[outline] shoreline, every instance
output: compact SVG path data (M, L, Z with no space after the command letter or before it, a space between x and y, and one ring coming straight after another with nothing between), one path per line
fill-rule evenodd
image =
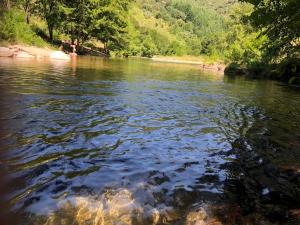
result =
M30 59L39 58L46 58L64 60L69 60L77 54L66 54L65 52L48 48L42 48L33 46L13 45L3 47L0 45L0 57L26 58ZM220 73L224 73L226 66L223 62L207 62L199 57L191 56L180 57L172 56L155 56L152 58L133 56L129 58L137 58L150 60L154 62L168 63L181 64L186 64L199 66L199 69L207 71L211 71Z
M201 70L208 70L217 72L221 72L223 73L225 71L226 65L222 63L218 62L210 63L204 63L203 61L197 60L198 61L191 60L187 60L178 58L166 57L154 57L150 60L157 62L175 63L178 64L184 64L199 65Z
M32 46L15 45L11 45L4 47L0 46L0 58L4 57L9 58L17 58L36 59L45 58L61 60L69 60L77 54L75 54L69 53L71 54L66 54L65 52L48 48L43 48Z
M193 59L185 59L185 57L181 57L163 56L155 56L151 58L145 57L132 56L129 58L135 58L151 60L151 61L164 63L183 64L195 65L200 66L199 68L206 71L212 71L222 73L224 73L226 66L227 65L222 62L210 62L212 63L205 62L199 58L191 56L189 57Z

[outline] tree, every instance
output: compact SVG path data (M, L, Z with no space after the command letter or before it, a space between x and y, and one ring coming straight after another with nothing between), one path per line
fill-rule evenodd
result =
M62 24L63 29L62 31L67 34L71 36L72 41L73 43L76 38L78 43L78 44L83 42L87 40L91 37L90 33L93 26L91 22L92 19L90 14L91 6L91 1L87 0L72 0L74 1L64 0L64 4L61 8L63 12L63 26Z
M104 45L105 49L108 53L110 49L121 49L126 43L126 34L127 20L126 15L128 8L129 0L76 0L72 1L64 0L60 7L62 14L62 31L71 36L73 42L76 38L79 44L93 38L100 40Z
M62 11L61 10L62 2L59 0L37 0L37 3L40 15L44 18L47 24L49 35L50 42L51 41L53 41L53 33L54 29L58 27L58 26L61 22L61 15Z
M253 25L261 29L263 34L268 35L269 41L266 45L266 49L268 50L268 57L271 61L271 59L282 58L287 56L291 56L300 50L300 15L299 11L300 7L300 0L239 0L250 3L254 5L254 9L253 13L249 17L249 18Z
M1 0L1 5L2 5L4 9L10 9L11 5L11 4L10 0Z
M245 16L251 15L253 11L253 6L249 4L238 3L233 6L230 13L230 18L228 22L227 22L229 29L227 33L226 40L228 47L225 52L226 58L235 63L245 64L248 65L262 60L263 49L263 45L266 43L267 39L266 35L261 35L249 22L248 20L245 20Z
M21 0L20 2L23 8L26 15L26 23L29 24L30 22L30 18L36 3L36 0Z
M93 24L91 31L92 36L95 37L103 43L106 53L109 53L109 50L114 50L121 49L126 43L126 37L127 17L126 19L129 1L130 0L109 0L105 1L97 0L90 0L91 4L90 12L92 17L91 24Z

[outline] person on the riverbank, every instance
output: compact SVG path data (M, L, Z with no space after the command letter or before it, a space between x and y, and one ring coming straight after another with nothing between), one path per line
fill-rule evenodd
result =
M72 48L72 53L70 53L70 56L77 56L77 52L76 54L77 51L76 50L78 43L77 39L73 42L74 43L69 46Z
M76 51L77 47L77 40L76 40L72 43L71 41L67 41L63 40L59 49L61 51L65 50L64 49L71 52L68 54L71 56L77 56L77 52L76 54L77 50Z

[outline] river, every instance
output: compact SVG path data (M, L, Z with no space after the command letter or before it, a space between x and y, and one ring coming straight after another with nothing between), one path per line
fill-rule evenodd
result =
M0 130L2 186L1 199L12 220L18 224L65 224L121 225L146 224L300 224L300 91L274 81L248 79L244 77L228 77L221 74L201 71L198 66L155 62L150 60L128 59L103 59L91 57L79 57L73 62L34 60L0 59Z

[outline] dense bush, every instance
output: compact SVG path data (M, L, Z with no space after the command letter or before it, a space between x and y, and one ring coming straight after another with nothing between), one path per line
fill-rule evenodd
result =
M300 83L300 59L298 58L287 58L281 62L277 68L277 74L278 78L283 79L281 80L287 81L292 84L293 83Z
M240 63L250 63L258 59L261 54L259 50L260 42L255 40L257 36L247 25L241 24L241 19L248 9L245 5L239 3L235 10L231 10L234 0L215 0L211 1L197 0L167 0L163 1L151 0L146 1L140 0L133 1L125 0L111 0L103 2L99 0L53 1L37 0L39 1L17 1L13 9L2 14L0 39L40 46L46 43L42 39L53 42L56 38L76 40L82 45L92 39L96 39L102 42L108 54L112 49L115 55L152 57L154 55L173 55L177 56L190 55L198 56L205 55L215 60L224 59ZM43 26L35 23L36 18L43 21ZM21 13L21 8L28 9ZM26 24L31 17L30 25ZM225 14L220 16L219 11Z
M46 46L47 44L43 39L36 34L33 28L26 23L26 19L25 14L20 10L16 9L12 9L7 11L2 11L1 15L0 28L0 41L5 41L11 43L17 43L22 44L33 45L41 47Z
M204 6L195 0L174 0L160 1L152 0L146 1L138 0L129 8L129 25L128 34L130 42L127 49L128 55L152 55L153 53L161 55L193 55L197 56L203 54L220 58L224 57L224 43L227 26L225 22L225 18L221 16L209 6ZM150 40L144 41L149 37L153 44L150 44ZM224 6L229 8L231 4ZM144 53L146 49L147 54Z
M15 26L14 16L12 11L4 11L0 12L0 40L14 41L16 37Z

